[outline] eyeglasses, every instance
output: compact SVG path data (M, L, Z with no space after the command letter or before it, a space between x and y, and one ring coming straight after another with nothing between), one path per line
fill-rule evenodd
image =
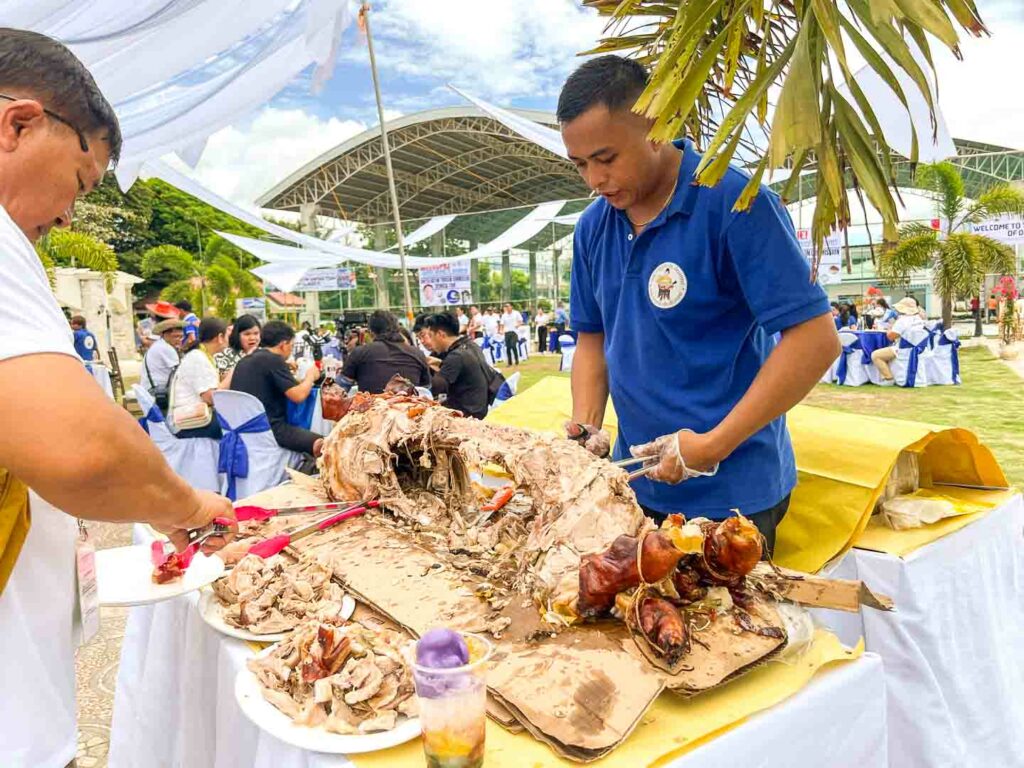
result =
M89 146L85 136L81 130L68 120L53 111L43 107L43 112L51 118L65 125L75 132L78 138L80 146L83 152L89 153ZM17 101L23 99L4 94L0 94L0 99L4 99L12 101Z

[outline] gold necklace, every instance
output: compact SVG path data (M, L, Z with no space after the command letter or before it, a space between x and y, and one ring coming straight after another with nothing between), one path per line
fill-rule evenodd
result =
M634 222L629 216L627 211L627 217L635 228L642 228L647 226L657 218L667 206L672 199L676 190L678 182L678 174L674 181L671 189L664 201L655 214L645 222Z

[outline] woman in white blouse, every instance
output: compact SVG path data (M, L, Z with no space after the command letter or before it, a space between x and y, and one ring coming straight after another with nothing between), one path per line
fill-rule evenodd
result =
M187 352L173 377L170 404L170 427L179 438L205 437L219 439L221 431L213 412L213 392L221 386L221 379L213 357L224 350L228 344L227 323L219 318L209 317L201 320L198 331L198 342Z

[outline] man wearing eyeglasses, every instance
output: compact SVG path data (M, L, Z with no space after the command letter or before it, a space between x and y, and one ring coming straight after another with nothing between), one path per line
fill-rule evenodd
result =
M212 493L194 490L171 470L157 449L128 413L109 402L82 366L72 342L71 332L32 245L53 228L70 225L75 198L94 189L120 153L121 141L117 118L86 69L64 46L38 34L0 28L0 328L0 492L0 767L62 768L74 762L77 738L74 667L76 584L76 518L122 522L147 521L164 531L182 549L189 530L207 526L216 516L233 517L231 502ZM223 537L208 549L224 545Z

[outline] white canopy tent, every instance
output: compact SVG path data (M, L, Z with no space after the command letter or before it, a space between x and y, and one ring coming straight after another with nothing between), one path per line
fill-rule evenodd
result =
M0 25L33 30L62 40L88 66L119 117L124 141L118 178L123 188L131 185L143 162L174 151L187 160L196 161L209 135L233 122L267 101L310 64L317 63L319 78L331 70L339 36L354 18L350 0L137 0L127 4L120 0L8 0L0 6Z

